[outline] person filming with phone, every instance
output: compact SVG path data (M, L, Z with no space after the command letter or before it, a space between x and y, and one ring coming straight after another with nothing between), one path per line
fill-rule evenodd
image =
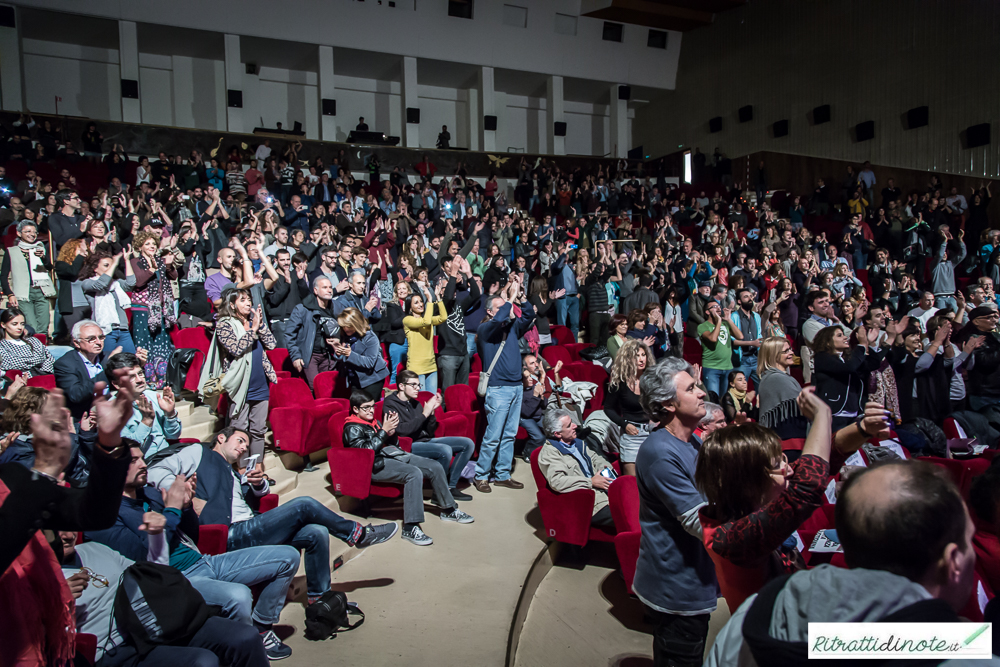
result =
M610 463L599 454L588 448L583 441L577 437L577 426L572 420L570 412L564 409L556 408L547 411L543 419L543 428L549 439L541 448L538 458L539 467L549 486L555 493L566 493L580 489L595 489L595 498L591 526L614 528L607 490L617 476Z

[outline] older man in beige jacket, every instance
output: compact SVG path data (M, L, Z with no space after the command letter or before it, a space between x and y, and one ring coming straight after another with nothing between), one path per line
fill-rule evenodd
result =
M565 493L580 489L594 489L596 493L591 525L613 528L614 524L606 491L615 475L611 465L603 457L587 448L583 441L576 437L576 426L567 410L561 409L548 410L543 418L543 428L549 439L540 449L538 460L539 467L549 486L555 493Z

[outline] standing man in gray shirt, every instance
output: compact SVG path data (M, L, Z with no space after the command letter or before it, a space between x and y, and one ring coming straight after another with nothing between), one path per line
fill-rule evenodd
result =
M694 477L701 441L692 434L706 413L704 392L699 389L692 366L682 359L667 357L645 372L640 381L640 401L647 415L659 424L640 447L636 461L642 534L633 590L654 622L654 667L696 667L702 664L710 617L717 604L718 589L714 565L703 544L699 510L706 502L696 487Z

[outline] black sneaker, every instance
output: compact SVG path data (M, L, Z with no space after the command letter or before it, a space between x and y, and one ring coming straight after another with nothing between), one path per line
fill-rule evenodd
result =
M460 491L457 489L450 489L451 494L454 500L459 501L469 501L473 500L473 496Z
M287 658L292 655L292 649L283 643L271 629L266 632L260 634L267 657L270 661L275 661Z
M390 522L374 526L370 524L363 529L363 535L357 542L355 546L359 548L363 548L381 543L389 540L395 535L398 529L398 525L394 522Z
M402 533L402 539L409 541L418 546L427 546L433 544L433 540L422 531L418 524L412 527L414 528L408 530L404 529Z
M474 518L457 508L451 510L440 514L440 520L456 522L463 524L469 524L474 522Z

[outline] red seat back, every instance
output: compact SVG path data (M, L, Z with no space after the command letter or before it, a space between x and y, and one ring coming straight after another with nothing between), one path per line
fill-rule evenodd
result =
M572 332L568 327L557 325L550 325L550 331L553 339L561 344L568 344L577 342L573 337Z
M270 386L270 403L269 407L271 410L283 407L291 407L308 408L312 407L314 400L312 393L309 389L308 385L302 378L278 378L278 382Z
M343 433L348 413L337 411L327 420L327 427L330 439L330 447L344 448Z
M318 374L313 381L313 391L315 398L332 398L336 388L339 372L337 371L326 371Z
M285 348L276 348L271 350L266 350L266 353L275 371L291 371L293 368L289 361L289 351Z
M631 475L619 476L613 481L608 490L610 508L617 532L640 531L639 514L639 495L637 487L637 478Z
M572 357L567 349L559 346L547 346L542 350L541 355L553 368L561 360L565 366L573 362Z
M210 349L211 339L208 335L204 327L198 326L184 329L178 329L170 332L170 336L175 348L190 348L199 350L207 355Z
M56 380L55 375L38 375L26 380L26 386L33 387L40 387L50 391L56 389Z
M469 412L476 412L476 393L470 386L466 385L456 384L446 388L444 392L445 405L446 411Z

